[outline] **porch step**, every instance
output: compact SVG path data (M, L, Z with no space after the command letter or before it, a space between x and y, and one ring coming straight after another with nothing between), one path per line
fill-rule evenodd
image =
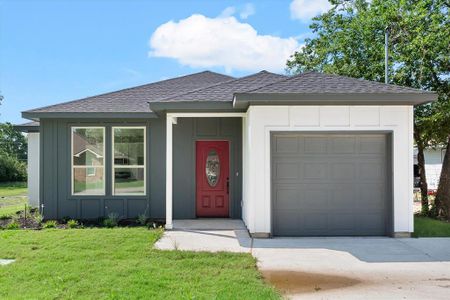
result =
M242 220L237 219L217 218L200 218L198 219L191 219L177 220L173 220L173 229L176 230L246 230L246 227Z

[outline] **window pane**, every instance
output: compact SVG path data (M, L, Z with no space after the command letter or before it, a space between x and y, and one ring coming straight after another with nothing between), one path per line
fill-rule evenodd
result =
M114 128L114 161L115 165L137 165L144 166L144 128Z
M104 132L102 128L74 128L72 133L73 141L73 164L77 166L102 166L103 162Z
M104 188L103 167L92 167L90 168L74 168L73 171L74 180L73 187L73 194L80 195L104 195ZM93 171L88 169L95 169Z
M218 154L217 154L216 150L213 149L209 151L206 161L206 176L208 184L212 187L214 187L217 185L220 174L220 163Z
M144 168L116 168L114 174L114 194L132 194L141 195L145 194L144 181L144 175L145 171Z

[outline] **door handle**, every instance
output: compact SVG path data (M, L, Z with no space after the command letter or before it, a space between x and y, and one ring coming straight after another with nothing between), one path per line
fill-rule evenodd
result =
M227 189L227 194L229 194L229 177L227 177L226 185Z

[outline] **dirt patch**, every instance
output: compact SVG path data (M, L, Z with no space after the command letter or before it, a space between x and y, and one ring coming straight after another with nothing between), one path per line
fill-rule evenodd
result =
M327 290L350 287L362 283L361 281L356 279L342 276L314 273L290 271L272 270L271 271L267 270L262 272L265 281L272 285L284 294L294 294L318 292L320 291Z

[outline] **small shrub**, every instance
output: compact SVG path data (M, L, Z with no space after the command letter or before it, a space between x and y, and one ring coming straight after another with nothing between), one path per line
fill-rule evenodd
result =
M79 225L78 221L76 220L71 219L67 221L67 227L73 229L73 228L77 228Z
M43 216L41 214L37 213L34 214L34 218L36 222L36 223L40 225L41 224L43 220Z
M6 226L6 229L11 230L21 229L20 228L20 224L16 221L15 220L11 222Z
M119 215L116 213L110 213L106 219L104 220L103 221L103 225L108 228L112 228L117 226L118 225Z
M145 213L143 214L139 214L137 220L140 225L145 226L147 222L147 218L148 219Z
M58 224L56 220L49 220L47 221L43 224L43 228L49 229L50 228L56 228Z
M4 215L0 215L0 220L8 220L12 217L11 216L7 214L2 214Z

